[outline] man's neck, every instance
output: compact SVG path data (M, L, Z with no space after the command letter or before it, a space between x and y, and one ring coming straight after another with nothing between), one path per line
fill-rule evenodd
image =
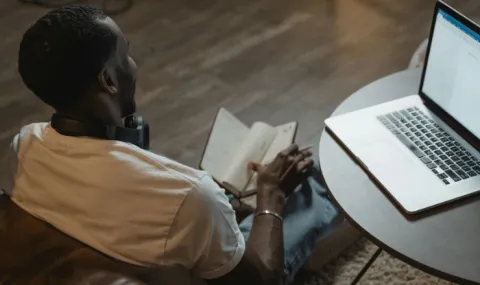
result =
M93 124L97 124L110 125L121 126L123 125L122 118L114 119L116 118L107 117L104 115L100 117L101 116L96 116L90 113L90 114L83 112L76 110L78 111L73 111L71 110L67 111L57 110L56 113L83 122Z

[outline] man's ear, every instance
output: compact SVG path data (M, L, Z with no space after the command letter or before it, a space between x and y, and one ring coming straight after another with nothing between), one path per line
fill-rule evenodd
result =
M117 87L115 85L111 75L110 76L105 68L103 68L99 74L98 76L98 80L100 85L103 90L111 95L113 95L117 93L118 91Z

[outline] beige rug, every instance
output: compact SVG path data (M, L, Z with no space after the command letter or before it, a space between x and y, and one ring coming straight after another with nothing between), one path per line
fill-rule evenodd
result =
M365 239L362 239L351 247L346 250L341 256L326 266L319 272L312 273L310 272L301 272L298 277L294 285L349 285L377 248L375 245ZM384 252L382 253L370 268L359 283L359 285L451 285L455 284L434 277L404 263Z

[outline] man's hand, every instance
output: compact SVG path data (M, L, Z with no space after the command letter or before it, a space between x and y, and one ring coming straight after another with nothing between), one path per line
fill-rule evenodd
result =
M299 150L298 146L294 144L278 154L274 160L269 164L264 166L256 164L250 164L250 168L254 170L258 173L257 180L257 186L258 190L257 197L257 203L259 203L260 209L274 210L269 207L278 208L285 198L293 192L312 172L313 160L309 158L313 155L309 149L303 150ZM269 203L273 200L273 204Z

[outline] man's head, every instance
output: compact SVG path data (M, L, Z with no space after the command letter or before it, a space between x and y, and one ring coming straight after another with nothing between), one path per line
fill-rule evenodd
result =
M93 6L85 5L70 5L59 9L50 11L26 31L20 45L18 65L19 72L25 84L36 96L59 112L80 114L82 116L90 115L90 119L98 119L111 122L135 112L135 104L134 97L136 77L136 66L129 54L129 44L119 27L99 9Z

